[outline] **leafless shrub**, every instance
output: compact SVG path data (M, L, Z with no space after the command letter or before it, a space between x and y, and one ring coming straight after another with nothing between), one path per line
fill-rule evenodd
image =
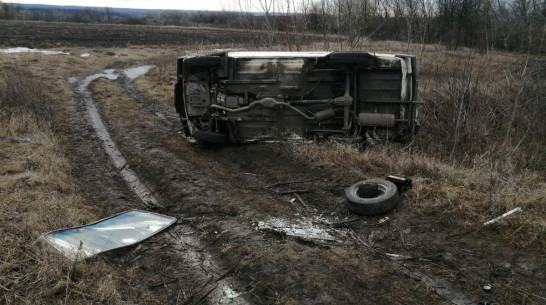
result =
M35 115L33 117L39 125L49 125L54 128L54 121L50 119L54 116L55 112L43 82L21 67L17 62L12 65L5 67L0 75L0 107L4 116L11 116L15 114L19 114L25 111L29 111Z
M152 63L155 67L151 72L153 79L159 83L167 83L171 81L171 79L176 77L176 60L180 52L165 52L157 56L152 59Z
M472 51L449 52L445 51L441 53L436 52L434 59L429 58L430 54L425 53L421 67L421 95L425 102L421 115L422 130L415 140L417 148L432 155L469 165L473 164L479 159L504 160L503 165L506 170L513 170L519 168L544 168L545 160L536 149L544 145L544 121L538 113L544 113L544 104L539 97L545 94L546 83L543 79L544 72L536 62L541 60L528 58L524 56L496 54L477 54Z

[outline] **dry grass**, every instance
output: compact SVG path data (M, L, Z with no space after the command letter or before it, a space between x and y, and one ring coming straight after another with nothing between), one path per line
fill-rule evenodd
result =
M340 178L349 183L359 180L385 176L389 174L400 174L412 177L415 185L406 201L408 205L418 213L425 213L431 211L440 211L449 213L467 228L479 228L482 223L518 206L524 211L513 216L498 227L502 235L508 240L520 246L533 245L546 248L546 240L543 239L546 228L544 221L546 217L546 184L541 173L528 170L513 173L500 171L495 165L487 162L478 162L471 167L447 163L422 153L409 153L406 147L394 144L385 145L362 152L354 147L335 143L290 145L290 154L296 159L312 166L319 164L329 165Z
M67 112L70 107L69 101L67 75L73 75L83 66L73 63L80 63L81 59L69 57L50 57L35 55L15 55L10 58L2 58L0 80L0 210L2 225L0 229L0 289L0 304L80 304L84 303L123 304L133 298L141 300L150 299L146 290L141 288L128 288L120 271L101 258L79 262L75 265L43 241L40 236L49 231L88 223L103 217L103 211L82 198L72 175L72 165L64 148L68 144L62 133L64 128L73 120ZM22 59L26 62L25 66L33 71L22 69ZM23 138L31 138L33 142L23 142Z
M112 268L100 260L78 263L73 276L67 284L67 275L72 268L72 263L50 247L40 238L43 233L56 229L79 225L96 218L97 210L83 203L81 198L70 174L71 166L64 154L57 136L49 129L36 123L36 119L32 113L24 110L19 110L8 117L3 112L0 116L0 134L9 136L12 141L2 141L0 172L0 190L2 201L0 212L2 219L0 246L3 250L0 256L0 284L3 291L1 302L7 304L35 304L67 300L66 304L80 304L83 298L70 290L67 296L67 287L91 295L94 301L109 303L119 303L120 298L113 297L118 294L112 273ZM22 142L17 139L31 137L34 142Z

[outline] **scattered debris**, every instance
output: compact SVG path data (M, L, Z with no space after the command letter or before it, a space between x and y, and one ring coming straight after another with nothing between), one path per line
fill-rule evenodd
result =
M9 137L10 136L2 136L1 138L0 136L0 140L4 141L17 142L21 142L25 143L34 142L33 138L29 138L31 137L21 139Z
M283 195L295 193L308 193L312 191L309 189L303 189L301 190L293 190L281 191L277 191L276 194L281 195Z
M293 194L294 194L302 206L307 210L311 209L309 207L302 198L298 194L294 192Z
M270 188L279 186L284 185L298 184L302 183L313 182L320 179L317 178L315 179L299 180L295 181L281 182L274 183L266 186L264 188L268 189Z
M495 223L504 218L517 212L521 212L522 211L521 207L517 207L503 214L502 215L488 221L483 224L484 226L489 225Z
M89 58L91 55L88 53L84 53L80 55L80 57L85 58Z
M223 290L222 288L224 294L227 298L231 299L239 297L240 294L233 290L231 287L227 286L223 286Z
M491 292L492 288L491 284L487 284L483 286L483 290L486 292Z
M412 180L410 177L399 175L390 175L385 178L385 180L393 182L397 187L399 195L405 192L411 188L412 186Z
M306 239L315 239L322 240L333 241L336 239L325 230L325 229L314 226L311 221L302 222L299 224L289 224L286 220L278 218L272 218L266 221L262 221L258 222L256 229L260 230L271 231L279 233L286 235L298 237Z
M54 231L45 234L43 238L60 252L70 259L74 261L88 258L100 253L136 244L160 232L175 223L177 219L173 217L140 210L133 210L109 217L87 225Z
M379 225L380 224L387 222L390 218L389 217L385 217L378 220Z
M340 221L327 223L330 227L337 228L345 226L346 224L354 222L359 220L362 218L352 218L354 219L349 219Z
M394 259L405 260L413 259L413 257L405 255L396 254L390 253L385 252L385 255Z

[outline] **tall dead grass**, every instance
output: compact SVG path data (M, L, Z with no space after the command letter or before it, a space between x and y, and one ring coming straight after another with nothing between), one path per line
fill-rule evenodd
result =
M546 111L546 105L542 99L546 94L546 71L543 67L543 59L519 54L496 53L478 54L469 49L458 52L444 51L433 54L424 52L420 72L421 87L420 94L425 102L420 118L422 127L415 143L417 149L443 159L471 166L479 159L487 159L501 162L497 165L505 170L514 171L521 169L546 170L546 156L543 151L546 144L546 125L543 115Z
M0 219L0 288L0 304L80 304L86 302L113 304L125 303L120 294L119 284L120 279L113 267L100 259L78 262L73 270L73 264L41 239L42 234L52 230L84 224L96 219L100 212L95 208L85 204L79 193L71 175L71 165L63 150L61 134L56 130L55 117L52 113L61 109L49 94L48 86L15 64L10 72L0 74ZM32 138L31 142L20 140L24 138Z
M322 165L330 166L339 178L350 184L360 180L385 176L389 174L400 174L410 176L414 179L414 186L405 202L415 213L451 213L464 227L479 228L482 223L518 206L523 209L523 213L514 216L500 229L505 238L520 246L535 245L546 248L546 241L543 237L546 230L544 220L546 216L546 183L539 172L528 170L513 172L499 171L495 164L488 162L477 162L471 167L445 162L422 152L410 153L407 148L397 144L387 144L373 148L363 152L352 146L334 143L290 145L290 156L311 166Z

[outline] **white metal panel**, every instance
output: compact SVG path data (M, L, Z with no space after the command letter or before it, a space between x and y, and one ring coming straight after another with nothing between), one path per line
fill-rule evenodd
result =
M175 223L178 219L168 216L145 211L133 210L110 217L88 225L49 232L43 236L45 240L71 260L84 259L100 253L132 245L140 242L156 234Z

